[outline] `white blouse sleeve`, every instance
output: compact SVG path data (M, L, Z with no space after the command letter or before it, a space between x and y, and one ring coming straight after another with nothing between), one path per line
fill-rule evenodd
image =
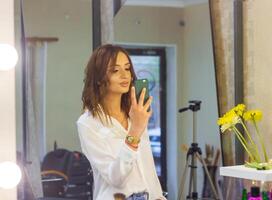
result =
M90 162L92 166L96 168L107 183L117 188L122 188L126 183L126 181L136 161L137 151L134 151L127 146L124 141L123 145L120 146L120 150L118 156L114 155L110 150L108 140L104 138L99 136L99 132L96 127L91 128L84 124L79 122L77 122L78 131L81 145L83 153L84 153Z

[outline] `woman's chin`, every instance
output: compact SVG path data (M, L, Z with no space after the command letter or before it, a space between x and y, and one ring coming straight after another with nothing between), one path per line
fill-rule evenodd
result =
M122 88L121 93L124 93L122 94L127 93L129 92L129 88Z

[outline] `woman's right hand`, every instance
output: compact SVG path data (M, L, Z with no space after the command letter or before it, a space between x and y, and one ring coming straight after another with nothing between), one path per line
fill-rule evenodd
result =
M129 135L135 136L139 138L141 137L144 131L147 126L149 119L152 114L152 110L148 111L152 101L152 97L151 95L145 104L144 105L144 100L146 89L144 88L141 92L140 97L138 103L137 101L135 91L135 87L132 87L131 90L131 106L130 110L129 115L131 122L131 127L129 131Z

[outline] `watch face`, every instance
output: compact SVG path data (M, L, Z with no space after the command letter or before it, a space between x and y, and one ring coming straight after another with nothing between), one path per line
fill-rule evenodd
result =
M127 140L129 143L133 143L134 139L134 137L132 136L127 136Z

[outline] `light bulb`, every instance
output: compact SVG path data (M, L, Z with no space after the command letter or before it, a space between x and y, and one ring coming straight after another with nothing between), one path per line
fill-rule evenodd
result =
M12 69L16 64L18 60L18 54L15 48L12 46L8 44L0 44L0 70L2 70L4 71Z
M14 163L9 161L4 162L0 163L0 188L6 189L10 189L16 187L19 182L20 182L22 175L21 171L17 164Z

